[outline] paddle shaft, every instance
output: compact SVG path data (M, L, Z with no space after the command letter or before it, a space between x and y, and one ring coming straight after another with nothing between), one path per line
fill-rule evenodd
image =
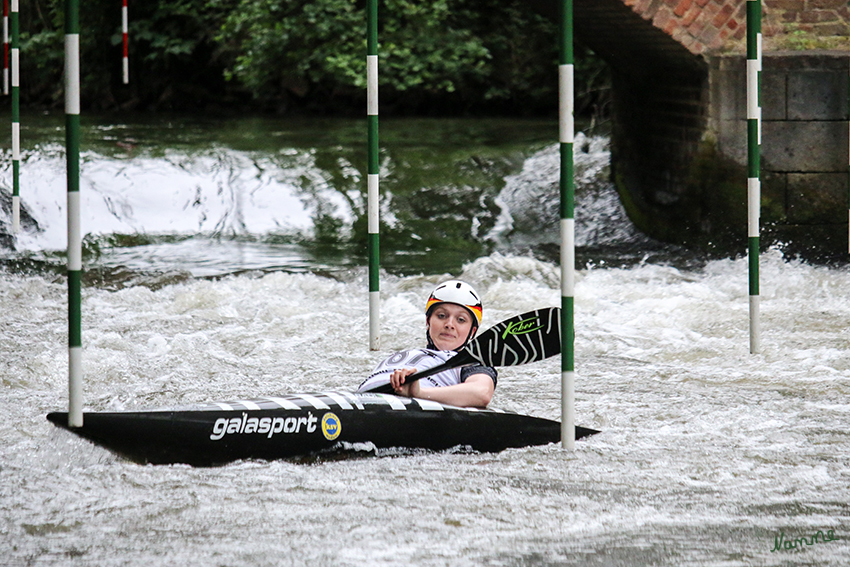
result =
M476 359L466 352L462 351L447 361L428 369L423 370L410 375L405 378L405 384L410 384L423 378L466 364L476 362ZM392 394L394 391L390 383L385 383L367 391L371 393L387 393Z

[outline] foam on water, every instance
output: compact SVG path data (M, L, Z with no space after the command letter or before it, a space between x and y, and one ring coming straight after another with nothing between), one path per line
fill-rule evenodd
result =
M537 152L524 162L522 170L517 174L508 176L497 201L501 208L499 220L488 237L504 246L521 248L560 243L559 221L560 145L554 144ZM649 240L639 233L629 220L610 181L610 139L604 136L588 136L579 131L575 139L574 172L576 207L581 213L575 215L576 229L576 247L591 247L600 245L647 244Z
M220 148L192 155L170 150L163 156L108 157L92 152L81 155L80 191L83 235L99 236L117 234L185 235L204 234L223 235L310 234L317 206L350 224L353 217L349 203L323 178L312 154L306 150L285 157ZM62 250L67 247L66 220L66 192L56 189L65 187L65 159L62 147L48 145L24 156L20 183L27 188L24 205L40 227L40 232L24 231L17 240L17 250Z
M578 443L574 453L550 445L490 454L405 452L337 461L242 463L211 469L139 466L121 460L48 424L43 415L66 405L65 288L47 277L6 275L0 281L0 354L4 395L0 399L0 552L12 564L153 565L221 563L231 565L789 565L846 565L850 560L850 482L848 304L843 293L850 285L850 270L809 266L769 252L762 260L763 353L748 354L746 261L720 260L693 271L648 264L626 269L586 269L579 272L576 302L577 423L604 431ZM169 407L190 403L356 386L380 356L423 341L423 299L442 275L385 278L382 282L382 353L368 352L366 274L357 270L332 279L310 274L242 275L213 281L191 280L156 289L137 286L117 291L85 289L83 328L86 406L92 410ZM460 277L473 281L485 299L485 327L525 309L559 304L557 267L531 258L496 254L468 264ZM559 413L559 362L553 360L501 371L494 406L556 419ZM797 551L772 552L775 536L800 537L831 529L839 538Z

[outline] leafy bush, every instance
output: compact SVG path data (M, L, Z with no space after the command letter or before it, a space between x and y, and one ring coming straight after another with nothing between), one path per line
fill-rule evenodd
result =
M129 4L131 83L126 86L121 83L121 4L115 0L88 0L80 4L83 106L96 109L121 108L199 110L215 107L230 109L296 109L334 113L361 114L365 105L366 20L363 0L158 0ZM527 9L522 0L495 3L482 0L381 0L379 7L379 72L381 87L381 113L454 114L468 113L551 114L557 109L556 24ZM22 100L25 104L62 107L64 0L36 0L21 4ZM578 48L578 109L604 107L608 87L607 68L587 50Z

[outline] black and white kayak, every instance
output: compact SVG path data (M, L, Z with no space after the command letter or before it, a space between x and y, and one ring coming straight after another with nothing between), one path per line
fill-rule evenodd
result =
M379 449L392 448L427 449L437 451L457 448L486 452L558 442L561 435L560 422L502 411L453 407L426 400L376 393L325 392L206 404L188 409L155 411L87 412L81 428L68 428L67 412L50 413L47 417L51 422L135 462L155 464L183 463L198 466L213 466L246 459L274 460L356 449L361 444ZM576 426L576 439L597 433L591 429Z
M461 408L420 399L395 396L387 383L359 393L339 392L294 395L208 404L183 410L83 413L83 427L68 428L68 413L58 412L47 415L50 421L134 461L157 464L184 463L201 466L221 464L244 459L274 460L337 450L363 443L379 448L407 448L441 450L459 447L486 452L558 442L561 438L561 424L556 421L490 409ZM452 358L441 364L408 377L407 382L469 363L490 366L513 366L542 360L560 352L560 309L548 308L522 314L501 322L474 338ZM575 439L598 433L590 428L575 427Z

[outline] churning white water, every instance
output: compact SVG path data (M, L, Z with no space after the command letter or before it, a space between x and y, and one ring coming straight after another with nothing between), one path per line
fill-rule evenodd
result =
M127 462L48 423L44 415L67 407L67 295L63 278L44 273L0 274L0 565L160 566L173 565L271 566L285 565L564 566L845 566L850 564L850 336L850 270L789 261L773 250L761 259L763 353L748 353L747 264L740 258L697 263L694 269L635 261L630 268L586 267L578 272L576 306L577 423L602 432L579 442L574 453L553 445L497 453L377 451L364 445L342 456L273 462L240 462L221 467L145 466ZM192 403L356 387L376 362L391 351L423 343L425 298L435 284L451 274L382 277L381 353L367 350L368 288L365 270L341 268L331 271L252 273L106 289L87 285L83 291L84 394L87 411L174 407ZM486 327L514 314L560 303L558 266L526 256L494 253L470 262L456 275L473 283L484 296ZM501 371L493 407L559 419L560 361L551 360ZM112 200L127 219L158 216L130 190ZM528 169L506 182L503 203L522 201L516 179L535 173ZM152 178L129 163L129 184ZM506 205L504 221L521 219L521 211ZM601 206L605 195L591 202L610 217L621 213ZM153 199L188 198L154 192ZM183 259L165 259L177 268Z
M401 565L846 565L850 559L850 438L850 381L848 271L788 262L773 252L763 260L764 353L748 354L745 261L722 260L690 273L659 265L581 271L577 287L577 422L603 431L567 452L556 446L509 450L499 454L359 452L363 458L298 462L244 462L210 469L127 463L47 423L45 413L66 407L65 287L45 277L4 276L0 281L2 370L0 500L0 564L17 565ZM84 297L85 399L91 410L162 407L221 399L354 387L381 355L367 351L366 284L360 272L337 280L306 274L273 273L176 284L159 289L87 290ZM558 304L557 268L528 258L495 255L472 262L460 276L476 283L485 298L487 324L534 307ZM423 297L442 276L386 277L382 314L383 347L388 351L421 342ZM494 406L557 419L560 365L551 361L502 371ZM810 538L820 530L823 536L801 549L772 551L778 539Z

